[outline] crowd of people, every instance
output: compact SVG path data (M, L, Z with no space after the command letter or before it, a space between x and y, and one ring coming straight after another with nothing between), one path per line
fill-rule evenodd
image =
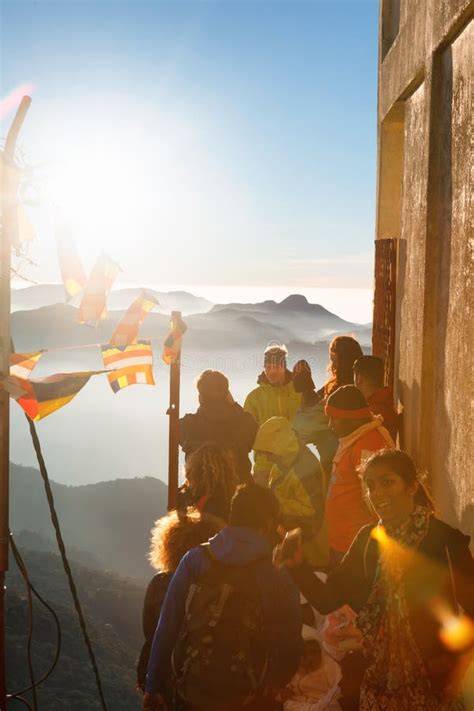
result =
M242 407L233 400L226 375L207 369L197 379L199 409L180 420L180 442L185 454L185 481L180 490L178 509L155 522L149 560L157 572L146 591L143 614L144 644L137 667L137 686L143 693L143 711L437 711L460 711L466 708L466 680L473 677L474 621L474 564L469 548L469 537L440 520L411 457L396 447L399 419L390 388L384 385L384 362L363 352L355 338L339 335L329 345L328 381L318 390L307 361L298 361L290 371L285 346L270 346L264 353L262 374Z

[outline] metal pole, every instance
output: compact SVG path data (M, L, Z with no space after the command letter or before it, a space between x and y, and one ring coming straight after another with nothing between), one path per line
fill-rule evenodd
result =
M26 96L22 100L8 134L4 148L5 160L1 198L2 229L0 251L0 378L8 376L10 364L10 292L11 248L18 230L14 172L10 167L13 163L17 138L32 99ZM5 574L8 569L9 492L9 394L0 388L0 710L7 711L7 701L6 676Z
M168 510L176 509L177 504L177 500L179 476L179 421L180 387L181 347L175 361L170 364L170 383L169 408L167 412L169 416L169 441L168 464ZM171 322L179 323L181 320L181 311L173 311L171 315Z

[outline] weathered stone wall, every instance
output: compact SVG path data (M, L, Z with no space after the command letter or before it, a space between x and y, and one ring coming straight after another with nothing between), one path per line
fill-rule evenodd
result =
M420 389L422 370L423 336L423 299L419 297L425 292L425 272L424 268L428 146L427 135L428 128L426 88L424 82L405 103L405 133L402 183L400 253L397 284L398 308L397 329L398 327L396 372L398 372L397 395L404 408L404 446L420 461L422 453L420 449L420 428L421 422L420 399Z
M397 236L399 240L395 363L396 393L404 409L403 445L415 458L419 466L428 470L439 511L443 518L474 536L474 435L472 413L474 382L474 305L472 261L474 230L472 209L473 181L472 79L474 72L473 2L465 0L400 0L396 9L399 14L397 35L384 45L383 24L393 30L386 17L391 5L381 7L379 86L379 146L377 238Z
M474 234L472 199L474 188L472 177L472 134L473 130L472 93L474 26L472 20L463 32L441 53L439 67L441 82L438 111L438 123L439 179L433 197L437 204L439 252L436 313L436 344L434 370L433 397L436 407L433 417L431 468L437 501L441 503L445 516L452 522L460 522L464 530L474 536L474 462L472 452L474 441L472 402L474 391L474 298L472 253Z

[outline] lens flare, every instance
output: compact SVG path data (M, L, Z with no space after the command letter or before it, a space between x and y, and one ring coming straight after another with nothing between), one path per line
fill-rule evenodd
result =
M435 600L432 605L432 609L435 616L439 621L441 625L439 635L440 639L447 649L453 652L459 652L466 651L474 645L474 624L473 620L464 614L455 614L442 600Z

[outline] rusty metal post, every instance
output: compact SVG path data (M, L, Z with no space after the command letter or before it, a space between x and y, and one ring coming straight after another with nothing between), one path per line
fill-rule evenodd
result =
M18 230L16 197L15 192L17 188L13 162L17 138L31 102L30 97L25 96L22 100L8 134L4 148L5 160L0 198L1 202L2 228L0 250L0 378L8 376L10 364L10 309L11 247ZM5 574L8 569L9 519L9 394L0 387L0 710L6 711L7 705L6 673Z
M180 348L177 358L170 365L170 376L169 407L167 413L169 416L169 438L168 461L168 511L177 507L177 500L179 477L179 432L180 388L181 350ZM173 311L171 315L171 323L181 323L181 311Z

